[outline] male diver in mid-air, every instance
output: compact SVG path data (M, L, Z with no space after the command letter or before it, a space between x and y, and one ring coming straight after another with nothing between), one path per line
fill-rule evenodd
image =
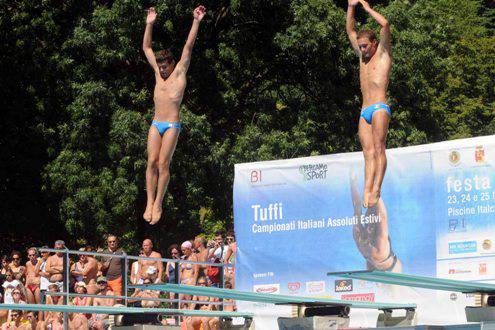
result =
M387 162L385 150L386 146L386 140L391 112L389 107L386 103L386 95L392 63L391 48L391 36L389 24L385 17L373 10L365 0L348 0L348 5L346 23L346 30L352 46L360 59L360 82L363 100L362 108L359 123L359 136L365 159L365 183L363 197L363 204L365 208L376 205L380 199L381 187L385 174ZM354 10L359 3L381 26L379 42L376 37L375 32L371 30L363 30L356 32L355 27Z
M176 146L180 130L180 122L179 109L187 83L186 74L189 67L193 48L200 24L207 11L202 5L193 10L193 23L179 61L176 63L172 54L169 50L162 50L154 53L152 49L152 28L156 20L157 14L154 8L149 8L146 20L146 26L142 47L148 61L154 70L156 82L154 92L155 115L149 131L147 144L148 162L146 172L147 205L143 217L148 222L153 225L159 221L162 215L162 203L170 178L169 166Z

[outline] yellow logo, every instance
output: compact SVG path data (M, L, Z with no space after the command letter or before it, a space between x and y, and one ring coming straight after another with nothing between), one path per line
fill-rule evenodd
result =
M456 166L459 164L460 160L460 154L457 150L453 150L452 152L451 150L449 157L449 161L451 165Z

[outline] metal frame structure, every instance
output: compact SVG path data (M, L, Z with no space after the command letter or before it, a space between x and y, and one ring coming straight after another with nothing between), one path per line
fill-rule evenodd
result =
M467 294L479 294L481 297L481 306L467 306L465 309L467 322L495 322L495 284L445 279L422 276L405 274L393 273L381 271L371 271L365 270L363 271L357 271L335 272L328 273L329 276L336 276L382 283L388 284L437 290L459 292Z
M70 293L70 255L86 255L94 257L108 257L124 259L124 267L122 275L123 279L123 288L124 295L120 296L108 296L109 298L118 299L123 299L126 309L130 299L135 300L153 300L163 302L177 302L179 309L169 309L180 311L181 302L190 302L191 300L156 298L141 297L138 299L130 298L127 293L130 287L128 284L129 260L144 260L159 261L163 263L171 262L176 264L176 270L179 270L181 263L196 264L210 266L215 266L220 268L221 283L219 284L223 287L225 279L224 276L224 267L235 267L235 264L223 263L217 263L193 261L178 259L158 258L150 257L134 256L128 255L124 252L121 254L113 254L88 251L79 251L66 249L38 248L37 250L41 252L60 253L64 253L63 268L63 292L54 293L46 292L45 295L58 295L63 297L65 305L68 305L69 297L82 296L89 296L94 297L98 295ZM68 319L68 314L64 311L64 329L67 329ZM218 305L222 308L225 304L222 302L208 302L206 303ZM177 282L180 283L180 270L177 273ZM37 306L47 306L45 305L34 305ZM155 313L158 309L153 309ZM143 308L137 308L140 310Z

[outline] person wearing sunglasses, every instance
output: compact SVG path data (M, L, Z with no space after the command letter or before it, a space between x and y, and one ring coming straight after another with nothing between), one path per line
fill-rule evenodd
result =
M1 329L4 330L31 330L31 322L23 318L22 313L21 311L17 310L12 310L9 317L8 321L2 325Z
M25 313L25 318L29 323L31 325L30 329L37 329L37 325L38 321L37 316L37 312L31 311L29 311Z
M20 252L14 250L11 254L11 262L9 266L10 268L13 272L15 279L16 279L22 282L25 275L25 268L21 263L21 256Z
M40 277L40 282L39 289L40 291L40 295L48 290L48 287L50 283L49 278L50 274L46 272L46 264L48 259L50 255L49 252L43 251L40 252L42 258L39 258L39 262L36 264L35 271L35 275ZM40 249L45 249L49 247L45 245Z
M20 289L19 288L15 288L12 292L13 303L16 304L26 304L26 302L24 299L24 297Z
M117 236L113 234L109 234L107 237L107 249L103 250L103 253L108 254L112 254L116 257L111 256L107 257L103 257L101 261L102 265L101 270L107 281L108 285L116 295L122 295L122 285L123 278L122 278L124 267L124 258L119 257L116 255L121 255L124 253L123 249L119 248Z
M113 306L116 300L112 298L107 298L104 296L111 296L115 295L108 283L106 276L100 276L97 280L97 285L99 289L98 294L97 292L98 297L93 299L93 306L108 307ZM93 314L91 318L88 322L90 329L106 329L109 327L109 323L108 314Z
M166 264L165 270L166 274L166 282L169 283L173 284L177 284L178 281L177 276L177 263L169 261ZM179 260L181 257L180 249L178 245L176 244L172 244L168 249L168 257L172 259ZM170 292L170 299L175 299L175 293Z
M225 256L225 263L231 264L233 265L235 264L236 254L236 246L235 235L234 231L231 230L227 232L226 237L226 242L228 246L228 248L227 252ZM235 267L233 266L229 266L231 267L226 267L225 278L225 280L230 282L233 286L234 285L235 277Z

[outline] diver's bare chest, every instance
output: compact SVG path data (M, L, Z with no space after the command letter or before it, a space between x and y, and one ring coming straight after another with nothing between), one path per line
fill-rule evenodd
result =
M371 60L367 63L361 63L361 68L360 73L361 71L361 76L370 77L372 77L378 74L383 71L383 64L376 60Z

